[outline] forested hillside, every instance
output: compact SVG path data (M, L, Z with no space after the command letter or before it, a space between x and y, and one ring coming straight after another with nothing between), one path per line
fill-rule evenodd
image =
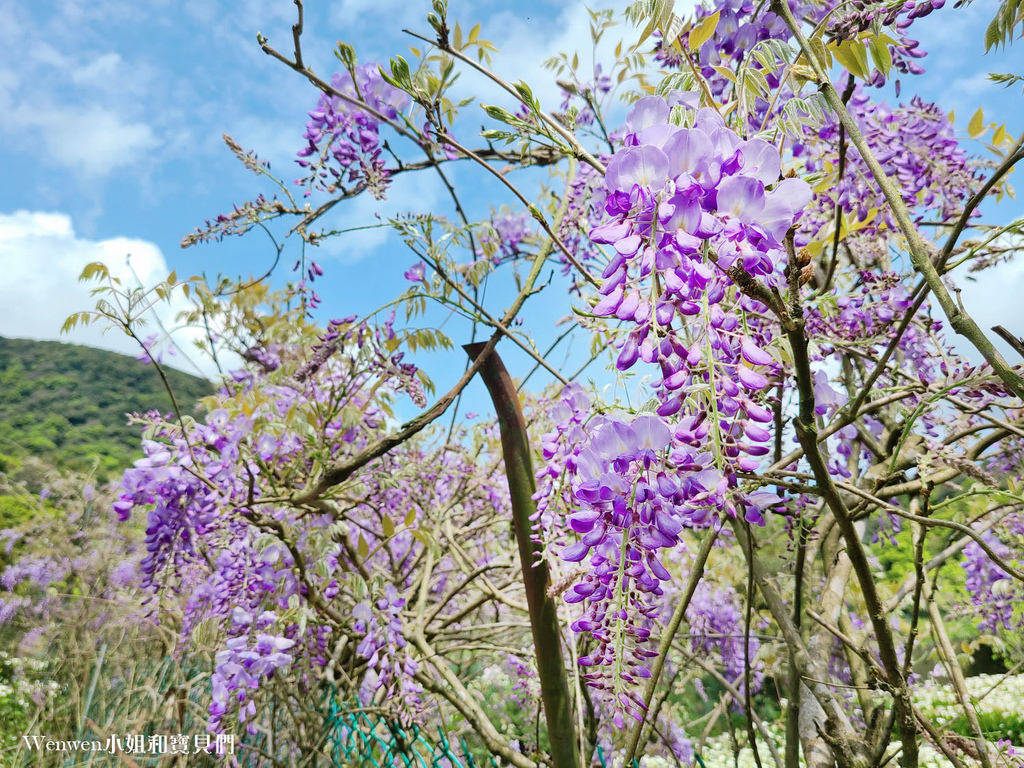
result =
M139 454L140 427L128 425L127 414L152 410L171 411L171 401L155 368L124 355L83 346L0 337L0 471L11 474L31 456L57 468L96 472L99 481L127 465ZM213 392L213 385L206 380L171 369L165 369L183 411L190 412L196 400Z

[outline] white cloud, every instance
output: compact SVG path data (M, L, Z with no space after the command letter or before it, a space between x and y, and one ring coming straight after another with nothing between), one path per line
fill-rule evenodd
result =
M162 143L148 122L131 117L130 97L152 80L152 74L145 65L129 68L116 51L76 58L44 42L33 48L30 55L31 67L20 67L29 76L22 79L16 69L0 70L0 130L9 135L15 144L41 156L46 163L70 170L83 179L92 180L108 176L118 169L144 162ZM74 94L62 99L48 91L38 92L27 85L44 73L50 78L55 71L74 85Z
M81 85L109 85L111 80L117 77L123 63L120 55L114 52L109 52L100 55L86 65L73 69L70 74L72 82Z
M64 336L59 331L69 313L93 309L96 299L89 294L96 283L79 283L78 278L85 266L93 262L103 262L128 285L136 284L136 278L147 286L164 279L170 271L159 248L148 241L128 238L117 238L95 241L80 237L75 233L71 217L62 213L17 211L12 214L0 214L0 271L6 278L0 282L0 305L5 309L0 315L0 335L41 340L55 340L97 347L136 356L141 350L133 339L114 328L103 334L103 321L87 327L80 326ZM187 305L179 298L168 304L160 304L156 315L171 334L176 346L195 361L205 375L212 376L215 372L195 352L192 342L200 333L191 329L176 330L174 317ZM179 351L178 356L167 358L168 364L196 373ZM140 336L159 331L161 327L152 319Z
M528 17L519 12L508 11L491 18L487 25L493 30L500 33L495 41L501 52L495 59L494 68L507 81L524 80L530 85L545 111L557 110L563 96L555 81L554 73L542 67L544 60L559 53L580 53L581 73L587 72L592 44L589 26L589 16L583 2L575 2L564 7L557 19L550 19L539 9L536 15ZM628 39L630 30L624 26L611 30L601 50L612 47L620 37ZM598 55L598 61L609 58Z
M480 36L493 40L501 52L494 59L494 70L508 81L523 80L530 84L545 110L557 110L563 94L556 84L554 73L542 67L545 60L560 53L579 54L581 75L585 77L592 60L605 65L605 75L616 43L621 40L625 50L639 38L639 31L624 19L623 13L628 4L628 0L614 0L595 6L581 0L572 0L563 6L555 18L547 8L538 8L532 16L526 16L522 10L509 10L493 15L484 24ZM591 37L589 7L610 8L613 12L613 18L618 24L605 32L593 56L594 47ZM673 11L685 19L696 5L695 0L678 0ZM644 47L650 49L650 40Z
M150 165L153 151L163 144L157 133L163 111L141 108L148 96L151 100L159 77L150 62L152 57L144 54L126 62L114 47L118 43L107 29L101 37L94 34L101 20L122 19L130 4L122 2L103 3L107 15L95 16L98 3L63 2L68 15L48 20L44 13L39 20L26 8L10 8L0 0L0 19L10 10L11 22L21 30L21 35L6 41L0 35L0 138L10 149L38 158L44 166L70 172L81 181L93 182L136 164Z
M19 78L15 72L8 70L0 69L0 110L6 111L10 109L13 98L13 94L19 83ZM1 127L3 122L0 122Z
M329 18L333 25L348 26L369 22L377 22L374 26L380 26L379 21L383 18L387 20L388 32L397 31L404 27L426 27L426 17L431 10L429 2L408 2L404 0L340 0L331 4Z
M965 125L979 105L983 99L990 99L994 93L998 99L999 94L996 90L996 86L989 79L986 70L963 77L957 77L945 83L942 93L942 98L939 104L946 112L954 111L958 116L958 123ZM991 109L987 110L991 115Z
M14 118L24 127L34 129L42 136L50 159L85 177L100 177L109 175L117 169L144 161L147 155L161 145L150 126L144 123L127 120L110 110L94 106L82 108L18 110Z
M954 281L963 290L961 295L964 307L982 330L995 345L1011 365L1018 365L1022 362L1019 355L990 330L993 326L1001 325L1018 337L1024 337L1024 314L1021 310L1020 298L1024 293L1024 263L1017 253L1012 260L970 276L975 280L968 280L965 272L954 275ZM956 350L976 362L981 362L981 356L969 341L948 331L947 335ZM1007 239L1003 239L998 243L1009 247L1015 244ZM1019 240L1016 245L1021 246Z

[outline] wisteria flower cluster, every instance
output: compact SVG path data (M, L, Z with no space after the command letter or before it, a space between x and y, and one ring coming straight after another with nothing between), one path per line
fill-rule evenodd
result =
M253 720L257 713L256 705L250 694L258 688L262 679L273 677L275 673L291 666L294 659L287 651L295 645L295 640L265 632L277 619L272 612L264 612L255 620L240 608L233 610L232 623L236 628L245 629L264 629L252 638L246 635L239 635L227 640L225 649L216 654L214 672L211 679L212 689L209 730L221 731L221 719L232 704L237 703L239 721L244 723L248 720L246 727L251 736L257 732Z
M759 403L778 364L764 348L774 338L771 324L764 321L767 308L739 292L732 277L736 269L773 287L783 284L783 240L811 193L804 181L782 179L779 153L762 139L742 140L709 108L692 112L693 128L681 128L670 122L671 104L654 96L638 102L628 119L627 147L613 157L607 175L609 219L590 233L593 240L614 247L593 315L621 319L628 329L616 363L619 370L630 370L638 361L659 366L661 377L656 384L659 416L677 418L676 439L696 450L708 446L719 472L754 470L771 434L763 425L772 421L771 412ZM686 97L676 97L685 113Z
M691 648L694 653L705 654L716 652L720 657L725 677L741 689L745 687L748 655L753 665L750 676L752 689L760 688L764 670L755 658L761 643L756 636L746 637L743 632L743 619L736 590L729 586L715 587L703 582L697 588L687 613L687 618L691 634Z
M338 458L366 444L383 422L383 411L366 397L369 390L381 397L402 387L418 398L422 390L409 389L409 381L417 381L414 368L401 362L400 353L383 350L394 334L390 325L375 329L347 318L333 322L312 352L297 356L276 344L272 366L264 355L254 359L254 370L236 374L218 398L221 406L208 413L205 424L193 423L187 431L156 413L146 415L150 438L142 443L146 455L123 475L121 496L113 506L123 521L138 509L147 512L146 553L140 564L142 587L155 593L187 595L182 631L183 649L199 623L214 616L229 628L228 648L218 658L215 693L210 709L210 729L223 729L225 715L232 711L251 728L255 704L251 696L262 680L293 664L297 650L305 666L324 667L329 654L320 635L298 636L295 621L275 618L282 612L292 617L293 601L331 601L340 591L335 573L313 579L301 569L301 552L267 538L267 528L253 523L269 515L279 526L292 525L294 512L261 503L282 472L309 471L309 441L321 441L325 459ZM332 409L317 412L323 420L315 434L309 431L312 416L296 414L314 403L333 403ZM399 543L410 549L408 534ZM277 635L267 628L276 621ZM345 349L344 363L337 353Z
M414 657L405 650L408 644L402 633L402 610L405 605L405 599L399 596L395 587L389 584L385 588L384 595L371 604L364 601L353 608L354 629L364 635L357 652L366 659L371 673L366 676L363 686L366 690L363 694L364 704L371 705L375 695L382 695L384 701L393 701L404 719L411 720L417 716L422 706L421 698L422 688L413 678L420 667Z
M746 508L746 519L762 524L761 509L770 509L782 500L767 491L743 494L731 490L729 480L714 469L712 454L677 445L677 436L662 417L643 413L630 423L611 417L597 417L571 430L585 429L586 440L574 443L564 463L571 493L568 527L579 539L563 548L561 558L568 563L588 562L584 577L565 594L567 604L583 603L583 615L572 624L573 630L593 637L594 647L579 662L590 670L585 676L590 685L612 696L618 718L627 713L637 717L641 706L634 684L651 673L645 663L655 652L646 646L659 611L664 584L673 580L658 552L677 547L682 529L710 526L720 510L736 515L735 502ZM539 496L544 509L551 502L554 474L545 471ZM565 410L580 402L581 392L570 390L560 407ZM545 441L565 439L567 430L562 426ZM697 425L689 434L707 436L707 428ZM691 425L681 425L684 436Z
M590 556L588 574L565 595L568 603L586 602L585 614L572 624L574 631L590 633L597 646L579 661L581 666L598 668L584 676L593 687L601 689L611 686L621 710L636 715L642 705L633 687L621 692L617 687L650 676L646 660L657 653L643 646L650 637L650 628L641 622L653 615L653 607L645 596L661 594L660 582L672 578L658 558L658 549L674 546L683 523L676 507L677 490L664 472L658 472L662 452L668 447L672 437L670 428L658 416L644 415L629 423L602 417L587 425L592 437L577 456L573 492L578 508L569 516L569 525L581 539L563 550L562 559L576 563ZM613 674L602 671L602 667L612 668Z
M740 330L739 319L723 308L723 299L736 292L728 271L735 267L772 285L782 284L783 239L811 194L805 182L795 179L781 180L781 162L777 151L762 139L741 140L712 109L701 109L692 114L693 128L680 128L669 121L673 103L650 96L637 103L627 120L630 130L625 147L609 163L606 179L609 195L605 208L610 218L590 232L593 241L611 245L616 252L603 272L602 298L591 311L599 317L615 317L633 325L616 365L626 371L638 361L661 364L664 389L675 393L695 371L704 370L705 355L722 355L722 368L747 391L761 391L767 380L749 366L770 365L772 359ZM715 329L701 340L686 339L677 328L683 320L699 316ZM670 415L677 398L666 396L663 415ZM680 107L692 99L673 97Z
M714 66L735 65L744 61L757 43L771 39L788 40L790 32L782 20L775 13L757 8L756 4L742 0L723 0L716 3L700 5L696 11L697 20L702 20L716 13L720 14L718 22L710 38L695 52L701 69L701 74L707 79L714 95L721 98L728 85L728 80L715 70ZM682 55L668 41L659 41L656 52L656 58L667 66L675 69L684 67ZM766 77L772 88L779 85L776 73L767 72ZM688 45L685 37L681 37L678 41L686 52ZM805 7L802 3L796 10Z
M899 323L912 303L911 297L895 273L867 271L858 274L855 288L841 291L835 290L804 308L804 315L807 332L819 340L819 354L823 359L833 355L841 360L847 349L857 352L880 350L895 337ZM913 373L922 384L929 385L940 379L941 373L932 334L941 339L942 321L925 319L918 323L910 324L899 336L897 348L902 359L909 363L906 373ZM835 402L835 395L822 390L817 403L823 407Z
M493 252L489 259L496 265L513 259L518 255L523 244L533 239L533 232L530 225L531 219L525 212L503 211L492 216L491 221L493 233L485 231L479 238L481 250L478 256L485 257L488 251Z
M792 41L792 33L778 15L746 0L723 0L704 4L697 8L696 17L700 21L718 12L719 19L711 35L695 53L703 75L717 99L723 100L730 80L714 67L726 66L731 68L747 65L762 72L770 88L779 88L779 67L767 69L751 57L752 51L765 40ZM878 2L855 2L850 8L829 0L822 2L797 2L790 5L793 15L817 24L827 23L830 35L839 40L852 40L876 24L891 33L885 40L892 66L899 74L920 75L926 70L918 61L927 55L918 42L906 34L915 20L943 7L945 0ZM670 68L684 68L682 55L672 46L662 41L655 56ZM755 110L758 125L764 120L770 102L759 98ZM881 87L886 81L885 75L876 67L870 74L871 84ZM686 36L677 41L684 51L688 49ZM898 97L901 83L897 77L896 91Z
M332 77L332 85L335 90L369 106L373 112L359 107L341 97L325 93L321 95L317 108L309 113L310 118L304 137L308 143L298 153L298 164L308 170L308 175L297 183L307 187L307 197L314 190L332 193L338 190L358 188L367 190L378 199L383 198L389 185L390 174L386 166L380 136L381 118L393 120L410 105L410 97L384 81L376 64L355 65L351 72L343 72Z
M909 209L918 221L932 215L944 221L957 217L978 184L979 167L977 161L970 158L957 140L948 116L942 109L916 96L908 103L893 107L872 101L859 85L850 98L850 110L887 174L894 179ZM847 147L843 173L834 186L817 194L801 227L812 239L820 230L832 227L837 204L856 226L850 227L869 234L898 231L897 226L861 155L853 146ZM836 169L832 158L838 149L841 128L833 118L815 132L814 140L799 147L810 171Z
M964 550L964 558L962 565L966 574L966 586L979 629L995 634L1001 630L1016 632L1024 625L1024 617L1019 609L1022 591L1019 583L991 559L977 543L971 542ZM1014 559L1014 552L1009 546L989 531L982 535L985 541L999 557L1011 563ZM1009 527L1020 531L1024 528L1015 517Z

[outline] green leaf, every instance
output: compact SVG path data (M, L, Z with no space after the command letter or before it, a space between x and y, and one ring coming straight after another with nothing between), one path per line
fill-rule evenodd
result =
M494 105L485 105L481 104L481 107L485 112L491 118L507 124L514 124L518 122L515 116L502 107Z
M997 18L992 21L986 30L984 41L985 45L986 53L994 47L998 47L1002 39L1002 36L998 22L998 15Z
M721 75L731 82L736 83L736 76L731 70L726 67L722 66L713 66L712 68Z
M883 41L879 36L871 40L870 45L871 55L876 67L887 78L892 66L892 58L890 49L888 44Z
M674 48L681 52L680 39L687 25L677 16L671 14L660 28L663 40L669 40Z
M79 277L79 282L87 281L95 277L104 278L110 276L106 265L100 262L93 262L86 265Z
M384 515L382 519L382 527L385 537L390 538L395 535L395 526L389 515Z
M63 324L61 329L61 333L64 334L73 329L78 324L79 314L75 313L67 317Z
M415 521L417 516L417 512L415 508L411 508L405 517L404 522L405 527L411 528Z
M357 553L360 558L364 560L369 556L369 546L363 534L360 533L357 546Z
M492 141L504 140L506 143L510 143L518 139L519 135L510 132L491 129L483 131L480 134L484 139Z
M833 63L833 57L831 52L820 37L816 36L810 39L810 44L813 49L818 61L822 63L826 70L832 69Z
M634 48L639 48L655 30L664 31L671 22L673 16L674 0L637 0L626 9L626 16L628 20L637 25L647 22Z
M524 104L533 109L536 109L538 105L537 101L533 94L531 89L527 83L523 81L518 82L513 84L514 87Z
M989 72L988 77L991 81L1001 84L1005 87L1009 87L1017 83L1024 82L1024 76L1010 74L990 73Z
M871 77L867 64L867 57L865 46L858 40L841 42L836 45L833 51L834 58L851 74L866 81Z
M713 14L705 18L695 27L690 31L688 39L689 49L694 50L700 47L712 37L717 27L720 17L720 11L717 11Z
M348 68L354 67L356 63L356 58L354 48L350 45L339 41L338 46L335 52L335 56Z
M986 53L993 48L1004 46L1013 39L1017 26L1021 27L1021 34L1024 34L1024 0L1003 0L996 14L985 33L985 41Z
M637 42L638 49L654 32L654 23L652 19L643 30L640 34L640 38Z
M968 125L968 132L971 138L976 138L982 134L985 130L983 109L979 108L972 117Z
M998 127L993 135L992 140L991 139L993 145L998 148L1006 138L1007 134L1005 128L1005 124Z
M770 90L767 80L763 72L760 70L750 68L745 71L747 87L753 87L759 95L766 96Z
M391 71L391 76L396 83L401 87L407 89L411 89L412 85L410 71L408 64L402 56L397 56L390 61Z

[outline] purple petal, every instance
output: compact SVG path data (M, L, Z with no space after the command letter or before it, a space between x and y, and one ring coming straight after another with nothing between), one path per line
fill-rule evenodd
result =
M760 374L750 369L743 365L736 365L736 371L737 377L744 386L746 388L750 390L759 390L764 389L767 385L767 379Z
M620 222L613 220L592 229L589 234L590 239L595 243L606 244L610 244L628 236L633 225L629 222Z
M592 311L596 316L607 316L612 315L622 302L623 296L623 290L619 286L610 294L606 296L599 302L595 306Z
M758 222L766 232L778 242L781 242L789 228L792 226L795 215L807 205L811 198L811 191L809 185L801 179L786 179L781 182L769 193L765 197L763 208L756 218Z
M664 450L670 443L672 436L672 430L658 417L649 414L645 414L638 417L631 425L640 447L656 451Z
M655 147L645 146L628 148L615 154L607 166L606 183L609 190L616 191L631 192L634 186L648 187L655 191L662 189L667 179L668 169L668 159L663 151Z
M590 549L588 545L582 542L578 542L565 548L562 553L562 559L569 562L580 562L585 558Z
M764 184L753 177L739 176L732 176L722 180L718 187L717 198L717 208L720 216L724 214L732 216L745 224L750 223L756 219L760 223L761 219L759 215L765 206Z
M626 123L631 133L639 133L649 127L667 123L670 115L670 107L663 98L655 96L648 96L637 100L627 115Z
M684 129L675 133L666 140L663 149L668 161L668 173L671 178L675 178L685 173L697 179L708 170L710 160L714 150L712 143L706 134L698 130L688 130Z
M743 358L748 362L754 365L767 365L773 362L771 355L756 346L748 337L744 337L741 343L741 350Z
M767 184L775 183L781 174L781 161L777 150L770 144L762 139L755 139L744 142L740 146L742 161L742 173L747 176L751 176Z
M623 371L627 370L633 366L637 361L639 357L639 348L635 340L631 338L625 342L616 362L617 369Z

